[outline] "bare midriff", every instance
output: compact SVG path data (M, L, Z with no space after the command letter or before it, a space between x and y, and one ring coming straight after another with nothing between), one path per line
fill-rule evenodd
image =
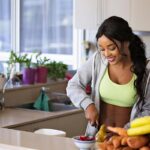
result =
M105 124L107 126L120 127L124 127L124 126L129 120L130 119L131 107L122 107L109 104L105 103L106 102L101 101L100 106L100 112L99 121L100 125L103 124Z

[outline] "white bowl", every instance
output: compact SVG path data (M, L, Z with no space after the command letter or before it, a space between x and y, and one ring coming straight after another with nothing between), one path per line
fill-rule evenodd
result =
M54 136L60 136L65 137L66 136L66 132L60 130L50 129L42 128L44 129L39 129L35 131L34 132L34 133L39 134L47 135Z
M95 140L83 140L85 141L81 140L80 141L80 136L76 136L74 137L73 138L74 142L77 147L81 150L91 150L91 149L94 145L95 144Z

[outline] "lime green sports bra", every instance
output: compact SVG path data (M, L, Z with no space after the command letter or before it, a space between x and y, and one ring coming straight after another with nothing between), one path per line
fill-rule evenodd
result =
M105 73L100 83L99 90L99 91L102 101L106 102L106 103L118 106L125 107L132 107L136 101L136 94L137 96L136 90L134 86L134 82L136 78L136 76L134 73L132 78L127 84L121 85L117 84L110 80L108 72L108 69L106 69Z

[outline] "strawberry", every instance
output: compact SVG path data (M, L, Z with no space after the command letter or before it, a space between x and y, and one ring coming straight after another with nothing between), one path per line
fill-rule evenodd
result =
M80 135L80 140L85 141L90 141L95 140L95 137L86 136L82 135L81 137Z

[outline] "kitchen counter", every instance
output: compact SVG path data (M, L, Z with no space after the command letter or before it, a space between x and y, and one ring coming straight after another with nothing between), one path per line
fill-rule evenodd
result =
M49 112L20 108L15 107L20 105L29 103L33 103L38 96L42 86L50 88L50 92L63 92L66 86L63 81L59 83L44 85L37 85L28 87L24 87L13 89L7 89L7 92L5 94L5 107L4 111L0 111L0 150L12 150L16 148L16 150L29 150L33 149L44 150L77 150L77 149L73 142L71 138L63 137L59 137L43 135L36 134L32 132L40 128L53 128L66 131L69 137L71 137L75 135L79 135L84 132L87 124L85 117L84 111L80 109L65 110L61 111ZM78 122L78 124L75 123Z
M41 150L78 150L78 149L74 144L72 139L70 138L62 137L50 136L37 134L23 131L20 131L9 129L0 128L0 149L2 148L8 148L9 150L13 150L14 147L14 150L16 146L16 150L26 150L25 148L29 148L27 150L32 149ZM2 149L4 150L6 149ZM6 145L7 144L9 145Z
M6 89L5 94L5 107L4 111L0 111L0 127L19 130L24 131L34 132L36 130L42 128L50 128L55 129L62 130L66 132L68 137L72 137L72 136L84 133L87 124L87 120L85 119L85 115L83 110L79 109L73 109L66 106L66 111L64 106L60 107L60 111L58 111L59 107L51 112L42 111L30 109L22 108L21 107L25 105L34 103L35 101L39 96L42 87L45 87L50 90L47 93L51 100L55 100L56 104L58 99L60 101L59 102L64 100L62 96L57 96L56 94L56 100L53 94L56 93L64 94L66 91L67 81L61 81L55 82L57 81L45 84L26 85L22 85L18 87L15 87ZM0 92L2 92L1 89ZM78 122L78 124L75 123Z
M4 111L0 111L0 128L6 128L24 131L33 132L39 129L43 128L47 128L61 130L65 131L67 135L65 136L69 137L73 137L73 136L82 134L86 131L85 130L87 124L87 120L85 119L85 115L83 110L79 109L66 110L60 111L48 112L44 111L27 109L21 108L17 108L13 107L15 108L5 108L5 110ZM75 123L78 122L78 124Z
M14 146L6 144L0 144L0 150L35 150L37 149L33 149L20 146Z
M79 109L70 110L54 112L49 112L34 110L19 108L5 108L5 110L4 111L0 111L0 127L4 127L8 128L13 127L20 125L23 125L29 123L33 123L39 121L46 120L52 118L56 118L62 116L64 116L68 114L80 113L83 110Z

